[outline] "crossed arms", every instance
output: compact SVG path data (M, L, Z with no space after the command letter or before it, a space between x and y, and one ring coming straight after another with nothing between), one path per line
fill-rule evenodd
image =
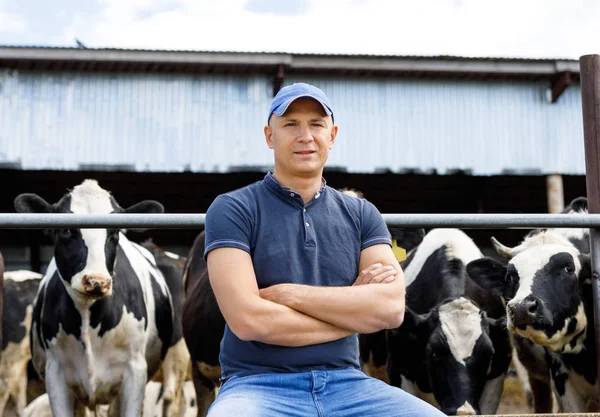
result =
M259 290L250 255L245 251L234 248L219 248L210 252L207 259L210 281L222 313L232 332L242 340L250 340L283 346L303 346L334 341L355 333L372 333L382 329L398 327L402 322L404 314L404 279L402 271L390 247L384 244L378 244L365 249L361 252L359 266L361 272L352 286L342 287L321 287L293 284L280 284Z

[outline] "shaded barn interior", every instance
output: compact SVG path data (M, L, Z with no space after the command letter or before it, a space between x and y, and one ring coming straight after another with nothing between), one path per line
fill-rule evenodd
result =
M351 174L340 171L325 171L325 177L329 185L336 188L348 187L360 190L383 213L547 213L546 176L489 176L396 174L390 173L368 174ZM163 203L167 213L204 213L217 195L246 185L263 178L264 172L239 172L223 174L116 172L102 171L31 171L0 169L0 183L4 184L0 199L0 212L14 213L13 200L18 194L26 192L36 193L52 203L56 202L65 192L87 178L95 178L102 187L112 192L121 206L126 207L144 199L154 199ZM4 230L0 230L0 248L4 250L8 269L14 269L18 264L36 271L43 271L45 261L51 254L46 253L50 240L39 230ZM156 229L143 232L129 232L132 239L138 241L151 237L158 244L185 255L200 229ZM489 255L489 239L492 234L507 245L515 245L527 230L503 229L492 230L470 229L466 232L485 253ZM563 176L565 203L576 197L586 195L585 176ZM14 254L10 249L24 252Z

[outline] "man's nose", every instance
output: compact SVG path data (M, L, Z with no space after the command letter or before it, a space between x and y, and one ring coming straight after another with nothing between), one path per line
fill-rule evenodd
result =
M300 131L298 133L298 140L305 141L310 141L314 140L314 138L310 129L310 126L306 125L302 125L299 127Z

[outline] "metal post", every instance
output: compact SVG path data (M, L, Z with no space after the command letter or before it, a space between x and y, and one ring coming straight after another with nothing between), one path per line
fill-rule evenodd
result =
M2 328L3 296L3 285L4 281L3 277L4 271L4 263L3 258L1 252L0 255L0 360L2 355L1 353L2 347Z
M600 54L580 56L580 70L584 137L585 145L586 173L586 183L589 213L600 213L600 87ZM593 297L594 303L594 315L596 342L596 360L597 370L600 370L600 229L594 227L590 232L590 241Z

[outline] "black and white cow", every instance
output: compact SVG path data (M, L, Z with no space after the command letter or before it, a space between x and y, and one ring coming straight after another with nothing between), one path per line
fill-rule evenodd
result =
M388 331L387 335L389 358L388 371L391 384L425 400L439 408L448 415L494 414L499 404L503 389L504 380L511 358L511 349L507 332L502 321L492 317L502 317L503 307L501 299L479 288L470 281L466 273L466 264L483 256L471 239L458 229L434 229L425 236L422 243L410 253L403 267L407 287L405 320L398 329Z
M23 411L27 402L28 372L28 364L31 358L29 335L32 320L33 302L37 292L42 275L31 271L5 271L4 278L2 316L2 353L0 357L0 416L8 415L14 410L19 416Z
M205 416L217 393L220 383L221 370L219 362L220 344L225 328L225 320L221 313L215 296L209 281L207 265L203 258L205 245L205 235L204 231L197 236L189 253L184 275L184 284L185 298L182 315L183 331L184 337L190 353L192 362L192 375L198 406L198 417Z
M589 257L589 238L587 229L547 229L530 232L519 245L513 248L507 247L492 238L496 251L510 260L506 266L490 258L477 260L468 265L469 275L482 286L506 299L507 326L517 340L525 340L539 351L543 349L545 366L561 411L566 412L579 412L586 411L588 404L598 401L599 395L597 383L595 337L593 326L593 311L590 262ZM581 198L573 201L564 212L587 214L586 200ZM528 346L522 343L516 347L521 359L522 353L518 350ZM539 368L540 354L532 358ZM527 361L521 360L528 370L532 367Z
M169 348L160 370L152 379L158 383L162 383L160 401L164 409L163 413L164 417L177 417L183 415L187 406L184 394L184 384L188 376L190 365L190 356L183 336L181 316L184 296L183 291L183 274L186 258L164 250L150 240L141 243L141 246L151 252L155 259L158 267L164 276L172 297L175 319L174 326Z
M361 365L362 370L368 375L388 383L390 383L387 370L388 358L388 354L385 329L374 333L359 335L359 346ZM425 230L421 228L413 229L394 227L389 227L388 229L395 245L401 248L407 253L419 245L422 241L425 234ZM405 259L397 259L402 263Z
M35 368L45 382L54 417L79 415L86 407L92 410L103 404L110 404L112 415L139 416L142 410L146 381L159 369L169 347L173 329L174 313L168 286L152 255L146 249L128 240L118 229L52 229L47 232L54 242L54 255L43 278L34 304L31 337L32 360ZM86 180L64 196L55 204L50 204L36 194L22 194L15 199L15 209L21 213L65 213L88 214L130 213L163 213L163 205L154 201L143 201L125 209L121 208L113 197L93 180Z

